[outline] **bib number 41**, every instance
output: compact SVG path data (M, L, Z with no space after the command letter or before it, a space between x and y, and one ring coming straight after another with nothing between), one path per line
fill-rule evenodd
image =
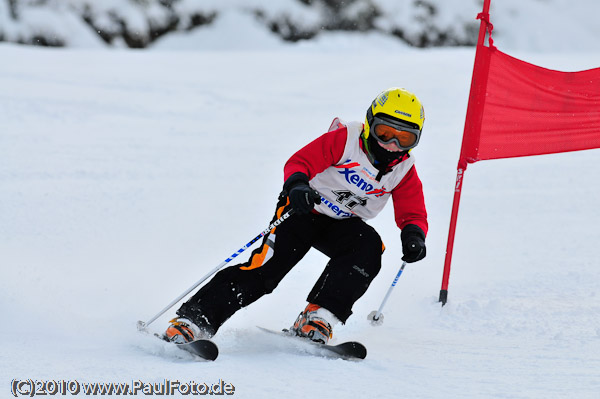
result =
M362 197L356 195L352 192L348 190L338 190L333 192L336 196L336 202L337 202L343 205L348 209L352 210L358 205L362 206L366 206L368 198Z

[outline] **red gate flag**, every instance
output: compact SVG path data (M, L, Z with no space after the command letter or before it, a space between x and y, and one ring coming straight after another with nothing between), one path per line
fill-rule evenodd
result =
M487 75L482 94L473 105L473 119L467 121L460 158L470 163L483 160L565 152L596 148L600 148L600 68L577 72L563 72L546 69L522 61L503 53L493 46L489 47L483 46L477 50L481 59L481 68L473 73Z
M577 72L563 72L546 69L519 60L501 52L493 44L491 33L493 26L489 20L490 0L484 0L483 11L477 17L481 21L462 145L458 166L441 290L439 300L444 305L447 301L450 270L463 177L468 164L483 160L546 154L600 148L600 68ZM484 45L486 30L489 34L489 46Z

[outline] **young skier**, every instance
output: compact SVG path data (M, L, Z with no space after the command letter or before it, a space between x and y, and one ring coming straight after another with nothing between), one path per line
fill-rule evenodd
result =
M285 164L283 190L278 201L273 222L291 208L294 214L271 230L247 262L222 269L190 299L179 308L165 333L165 338L177 344L213 336L225 321L237 311L273 291L286 274L303 258L310 248L315 248L330 258L322 274L307 297L308 303L290 329L290 333L326 344L332 336L332 328L339 322L345 323L352 312L351 307L365 292L380 269L384 246L378 233L363 220L375 217L392 197L396 224L400 228L404 262L413 263L426 256L425 238L428 227L422 187L414 165L414 157L408 152L419 143L424 122L424 112L420 100L408 90L392 87L377 96L367 111L365 123L355 122L345 123L336 118L327 132L298 151Z

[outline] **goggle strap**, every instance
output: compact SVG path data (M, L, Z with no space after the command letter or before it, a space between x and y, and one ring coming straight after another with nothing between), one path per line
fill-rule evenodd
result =
M372 111L372 107L375 105L375 101L373 101L372 106L369 107L367 111L367 120L369 125L369 129L371 129L374 121L374 116Z

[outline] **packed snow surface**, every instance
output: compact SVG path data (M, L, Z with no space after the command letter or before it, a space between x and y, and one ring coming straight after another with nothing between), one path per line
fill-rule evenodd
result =
M3 320L0 335L0 396L9 398L13 380L143 383L174 381L214 384L221 380L235 387L234 398L366 397L389 398L597 398L600 391L600 262L598 258L600 207L600 150L482 162L470 165L465 175L448 304L442 308L438 302L453 191L475 50L469 49L419 51L376 39L377 56L364 51L373 37L336 36L308 45L280 46L262 50L176 51L158 48L151 51L50 50L0 45L0 311ZM359 340L369 348L368 359L357 363L311 356L255 327L288 328L305 305L305 298L328 259L312 250L272 294L232 316L214 339L222 355L213 363L196 362L187 354L136 330L136 320L147 320L268 225L281 187L283 163L299 148L326 131L333 117L363 121L366 108L379 91L391 86L404 86L417 94L425 105L426 122L421 144L413 151L424 187L430 222L426 259L407 266L383 312L386 318L382 326L370 326L366 315L379 306L401 263L401 244L391 205L372 221L387 246L382 269L367 293L356 303L348 323L335 329L334 341ZM600 54L582 52L565 55L517 53L512 55L549 68L570 71L600 67ZM150 325L151 331L162 332L175 308Z

